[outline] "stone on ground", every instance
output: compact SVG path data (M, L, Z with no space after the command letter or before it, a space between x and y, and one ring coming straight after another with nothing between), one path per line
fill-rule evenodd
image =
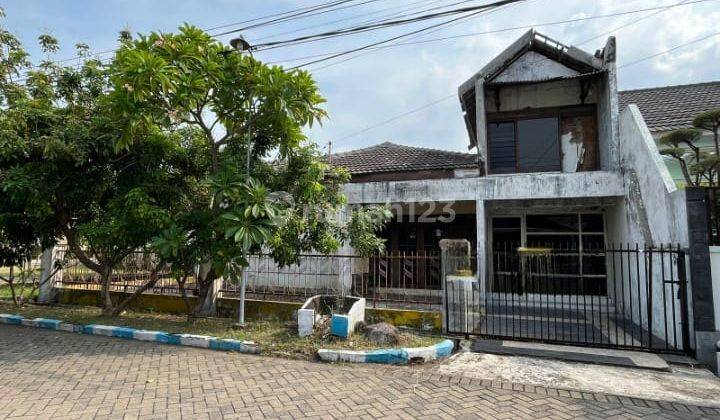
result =
M365 333L368 339L373 342L380 345L394 345L399 343L400 333L396 327L390 324L384 322L366 326Z

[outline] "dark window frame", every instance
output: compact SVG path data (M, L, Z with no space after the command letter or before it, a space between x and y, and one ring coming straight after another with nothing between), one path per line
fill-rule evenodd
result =
M517 121L547 118L557 118L557 133L558 159L561 173L563 164L562 145L562 118L567 117L576 117L589 116L594 117L595 125L598 128L597 107L594 103L586 105L579 105L559 107L550 107L513 111L494 112L486 114L486 122L485 126L486 134L486 153L487 157L486 172L491 175L494 174L491 163L490 140L490 124L496 123L510 123L514 124L515 148L515 172L499 172L495 174L524 173L534 173L532 172L520 172L518 130ZM599 149L599 133L596 127L595 141L596 169L598 169L600 160Z

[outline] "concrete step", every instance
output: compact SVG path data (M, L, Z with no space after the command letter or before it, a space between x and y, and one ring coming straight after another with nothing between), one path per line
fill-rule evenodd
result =
M596 364L666 371L670 371L670 367L666 361L656 354L644 352L590 347L584 347L504 340L493 340L477 339L472 342L470 348L471 352L515 356L538 357L581 363Z

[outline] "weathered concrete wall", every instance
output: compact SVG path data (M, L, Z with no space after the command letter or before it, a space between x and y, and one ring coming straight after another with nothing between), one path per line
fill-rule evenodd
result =
M549 82L506 86L499 87L499 109L494 92L498 87L485 87L485 108L487 113L522 110L530 108L542 108L581 105L581 81L574 79ZM599 86L597 81L593 79L584 104L593 104L597 102ZM532 76L531 72L527 74L528 78Z
M574 173L547 173L496 175L477 178L457 179L376 182L345 185L344 192L350 204L395 203L438 201L511 200L526 199L541 199L595 197L609 197L625 195L621 174L615 172L595 171Z
M640 250L653 246L673 244L685 247L689 244L684 190L677 189L637 107L631 104L619 117L619 164L625 191L624 196L607 212L608 241L613 248L630 245L633 249L637 243ZM677 331L681 331L680 302L676 295L678 290L663 282L662 273L669 273L678 266L670 259L653 258L653 267L646 267L645 262L646 255L642 252L637 257L625 253L625 266L639 264L639 270L629 270L625 273L612 273L612 266L609 270L610 290L617 291L613 299L618 308L625 311L627 317L645 328L649 328L648 315L636 309L652 307L652 331L656 336L665 338L665 322L675 319ZM648 278L652 278L652 302L648 302L648 295L644 293L632 293L627 285L636 286L638 291L648 289ZM670 344L675 345L675 336L666 337Z
M492 80L496 83L525 82L541 81L559 77L572 77L580 74L579 72L570 68L535 51L528 51L513 62Z
M624 187L624 199L611 214L611 227L609 239L612 242L638 243L647 245L676 244L687 246L688 242L684 192L677 188L636 105L630 105L621 113L619 121L619 155Z

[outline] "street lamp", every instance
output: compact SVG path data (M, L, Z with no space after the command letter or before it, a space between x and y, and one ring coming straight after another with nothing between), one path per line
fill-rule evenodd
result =
M243 267L241 275L241 280L239 301L238 316L237 322L233 326L236 328L245 328L245 296L247 280L247 267ZM238 37L231 39L229 42L232 48L239 53L247 52L252 57L252 47L250 44L242 35L238 35ZM246 177L249 177L250 169L250 162L253 145L251 132L252 124L252 108L251 106L248 118L248 133L247 137L248 139L246 165ZM243 259L247 262L247 256L245 252L243 252ZM228 51L224 54L228 54L232 51ZM233 277L237 277L233 272Z
M237 36L239 37L234 38L229 41L232 48L239 52L243 52L246 51L252 55L251 50L251 46L249 42L241 35Z

